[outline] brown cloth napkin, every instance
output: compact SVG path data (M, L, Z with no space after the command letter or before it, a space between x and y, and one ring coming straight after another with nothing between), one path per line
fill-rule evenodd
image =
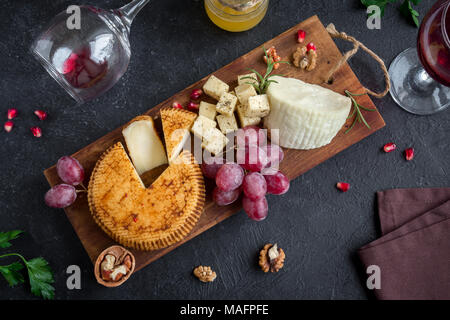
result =
M450 188L431 188L429 189L397 189L378 192L378 205L381 228L383 236L360 249L358 253L365 270L371 265L375 265L380 268L381 280L381 288L372 290L378 299L398 300L403 299L450 299Z

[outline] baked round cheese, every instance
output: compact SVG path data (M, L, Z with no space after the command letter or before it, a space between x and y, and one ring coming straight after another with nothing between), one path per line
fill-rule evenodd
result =
M351 99L335 92L317 85L309 84L297 79L276 76L271 79L278 83L271 83L267 91L271 109L269 114L264 120L264 127L270 130L275 129L279 129L279 145L286 148L301 149L312 149L321 147L330 143L340 130L345 123L351 109Z
M203 177L200 168L191 153L185 151L146 189L130 160L121 143L119 142L108 149L97 162L90 179L88 191L88 199L90 210L95 221L112 239L125 246L141 250L154 250L163 248L182 240L194 227L203 211L205 199L205 190Z

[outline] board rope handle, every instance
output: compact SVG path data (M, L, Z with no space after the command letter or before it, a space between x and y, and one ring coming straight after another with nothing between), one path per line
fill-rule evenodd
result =
M385 96L389 92L391 84L390 79L389 73L383 60L376 54L362 43L353 37L348 35L344 32L338 32L335 27L331 22L326 28L327 31L331 37L348 41L353 43L354 47L343 55L342 59L338 61L334 67L330 70L325 79L328 84L333 80L333 75L354 55L358 52L359 48L363 49L365 51L373 58L378 62L384 74L385 82L385 88L383 92L379 93L373 91L365 87L366 93L371 95L377 98L381 98Z

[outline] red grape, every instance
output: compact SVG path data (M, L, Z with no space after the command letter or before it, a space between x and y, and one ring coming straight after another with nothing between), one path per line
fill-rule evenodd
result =
M267 192L271 194L278 195L284 194L285 193L289 190L290 184L289 180L282 172L278 171L274 172L276 173L264 175L264 177L267 183Z
M242 184L244 176L244 170L238 164L234 163L225 163L218 171L216 177L216 184L221 190L226 191L230 191L239 188Z
M216 186L213 192L213 198L216 204L220 206L225 206L230 204L236 201L239 197L241 193L241 189L239 188L229 191L224 191L217 187Z
M281 147L275 144L268 144L265 148L266 153L269 161L266 167L270 167L272 166L278 168L280 163L281 163L284 158L284 153Z
M245 176L243 183L243 190L246 197L252 200L256 200L261 198L265 196L267 191L267 186L266 181L263 175L259 173L255 172L251 172Z
M256 172L260 172L263 168L267 166L268 160L266 153L263 149L255 146L250 146L249 148L241 149L241 148L237 150L237 161L245 170Z
M84 170L80 163L75 159L69 156L62 156L58 161L56 167L58 176L60 177L62 181L68 184L73 185L77 185L81 183L84 179Z
M215 179L218 171L222 166L224 162L225 161L221 158L213 157L208 157L210 158L205 158L202 163L201 168L204 176L211 179Z
M265 219L267 217L268 213L268 207L267 198L263 197L257 200L252 200L244 196L242 201L243 207L248 216L253 220L257 221L261 221Z
M77 197L76 189L72 185L64 184L60 184L52 187L45 195L45 202L48 206L56 208L64 208L74 203Z
M267 138L266 134L264 130L257 126L248 126L238 130L236 135L237 139L237 144L239 148L247 148L251 146L264 146L267 142Z

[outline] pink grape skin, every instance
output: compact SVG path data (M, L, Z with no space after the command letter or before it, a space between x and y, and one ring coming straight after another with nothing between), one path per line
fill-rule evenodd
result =
M267 136L264 130L257 126L248 126L238 130L237 135L237 144L239 148L247 148L251 146L262 146L266 144L267 140Z
M244 170L238 164L234 163L225 163L218 171L216 177L216 183L217 187L224 191L231 191L239 188L242 184L244 176Z
M266 167L272 167L270 166L278 167L281 162L283 161L284 157L284 153L281 147L275 144L270 144L265 147L266 154L269 161Z
M64 184L60 184L52 187L45 195L45 202L49 207L58 208L64 208L69 206L74 203L77 197L76 189L72 185Z
M267 191L267 184L265 179L263 175L259 173L255 172L251 172L245 176L243 183L243 189L245 196L251 200L256 200L261 198L265 196Z
M242 201L243 207L248 216L253 220L257 221L261 221L265 219L267 217L268 213L268 207L267 198L263 197L257 200L252 200L244 196Z
M84 170L80 163L75 159L69 156L62 156L58 161L56 167L58 176L60 177L62 181L68 184L75 186L83 182L84 178Z
M234 203L239 197L241 193L240 187L234 190L228 191L224 191L217 187L215 187L213 193L213 198L215 203L220 206L225 206Z
M204 160L201 165L201 168L204 176L211 179L215 179L218 171L223 165L223 159L221 158L210 157L210 158Z
M282 172L278 171L276 173L267 175L263 175L267 183L267 192L271 194L277 195L281 195L286 193L289 189L290 185L290 181L289 180Z
M251 146L251 147L244 149L246 150L240 149L237 150L237 162L245 169L249 171L255 172L259 172L267 166L268 160L266 153L262 148Z

